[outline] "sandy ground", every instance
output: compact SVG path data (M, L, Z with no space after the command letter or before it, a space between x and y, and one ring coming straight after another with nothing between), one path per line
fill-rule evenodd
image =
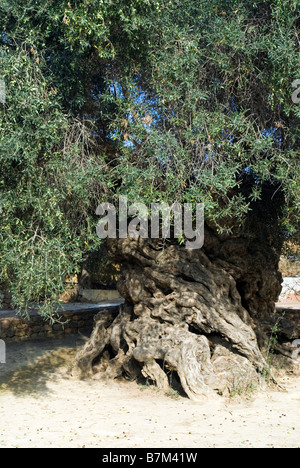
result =
M223 399L219 398L193 402L177 395L163 395L156 388L125 382L77 381L69 375L70 364L81 341L73 336L57 342L39 343L7 344L6 364L0 364L0 448L11 447L29 448L34 447L48 448L65 447L133 448L138 447L146 448L267 447L300 447L300 378L291 376L282 379L287 391L261 390L257 393L246 396Z

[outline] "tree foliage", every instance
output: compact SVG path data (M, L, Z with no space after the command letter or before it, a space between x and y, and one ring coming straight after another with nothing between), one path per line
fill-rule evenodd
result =
M28 302L41 299L51 303L63 289L64 280L78 269L84 252L97 247L95 210L100 201L115 201L120 194L126 194L130 201L155 202L205 202L206 220L214 224L220 233L231 233L229 219L240 225L254 203L261 200L263 188L282 195L280 224L285 232L297 232L300 205L299 192L299 129L300 107L292 101L292 82L299 77L299 13L297 0L225 0L180 0L79 0L43 2L39 0L2 1L0 8L1 30L1 79L5 80L7 93L5 105L1 105L0 140L1 240L0 281L9 285L17 306L24 307Z

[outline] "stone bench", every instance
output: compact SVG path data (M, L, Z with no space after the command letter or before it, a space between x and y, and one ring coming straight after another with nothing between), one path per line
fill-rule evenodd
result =
M28 319L16 314L14 310L0 310L0 338L6 342L30 340L42 340L52 338L58 338L66 335L90 332L92 330L94 317L100 310L115 309L117 312L119 308L125 301L121 298L117 299L105 300L95 304L74 303L60 304L59 307L60 323L51 324L43 319L39 313L39 307L34 307L30 309Z

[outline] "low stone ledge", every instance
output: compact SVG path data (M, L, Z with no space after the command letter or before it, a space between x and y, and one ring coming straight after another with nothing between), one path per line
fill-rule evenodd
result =
M60 321L63 323L55 323L52 325L41 317L37 307L32 308L29 312L29 318L26 319L21 316L16 315L15 311L7 310L0 311L0 338L8 342L12 342L30 340L42 340L52 338L58 338L66 335L90 332L93 327L94 317L97 313L109 309L113 309L118 310L121 304L125 302L122 298L95 304L69 303L60 305Z

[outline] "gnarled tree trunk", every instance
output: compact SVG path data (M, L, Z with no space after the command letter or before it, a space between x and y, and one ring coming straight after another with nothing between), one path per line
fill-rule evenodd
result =
M123 273L118 286L121 294L127 301L116 316L108 312L98 314L91 338L77 356L76 366L82 376L96 374L110 378L123 375L135 380L140 374L156 383L158 387L166 391L169 387L169 376L176 373L185 392L192 400L208 394L226 394L235 390L245 390L267 366L260 348L266 337L259 323L267 316L274 314L275 304L281 290L281 275L277 272L279 257L272 247L270 238L263 244L256 239L242 236L223 240L206 226L205 249L188 250L181 246L164 243L160 240L130 239L108 240L110 254L123 265Z

